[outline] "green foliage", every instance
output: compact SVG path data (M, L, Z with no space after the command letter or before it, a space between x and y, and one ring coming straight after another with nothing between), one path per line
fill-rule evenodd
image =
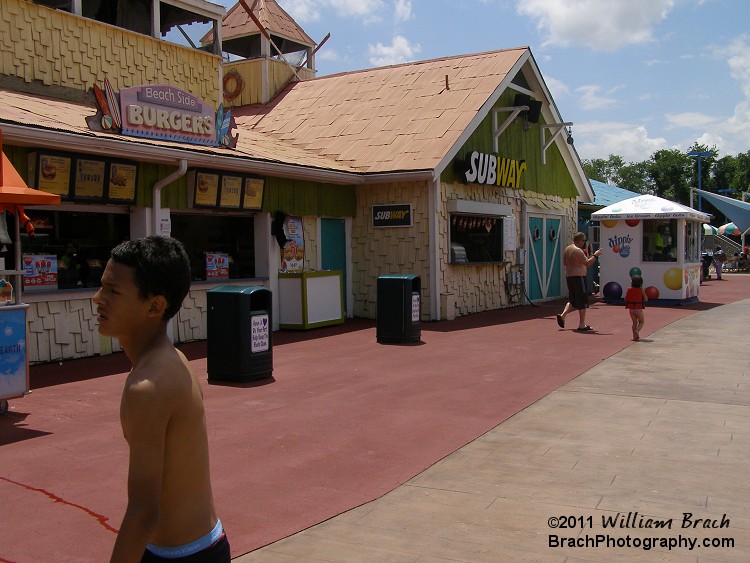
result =
M676 149L661 150L654 152L648 161L627 163L618 155L611 155L606 159L583 160L583 168L588 178L612 184L639 193L651 193L686 205L690 204L690 190L698 187L698 156L688 156L687 152L708 152L710 155L700 157L701 189L715 193L719 190L732 189L726 195L742 200L742 192L750 192L750 151L733 156L725 156L719 159L717 148L694 143L686 153Z

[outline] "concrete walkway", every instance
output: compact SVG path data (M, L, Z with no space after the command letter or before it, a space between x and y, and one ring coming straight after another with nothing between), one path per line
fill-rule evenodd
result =
M285 539L235 559L239 563L264 562L390 562L607 561L624 559L642 561L750 561L750 384L747 339L750 299L693 314L657 331L597 365L384 496Z

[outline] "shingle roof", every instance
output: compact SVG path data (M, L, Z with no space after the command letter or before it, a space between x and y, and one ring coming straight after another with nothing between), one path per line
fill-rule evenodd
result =
M236 149L200 146L160 140L120 136L93 131L87 125L85 118L96 115L96 109L93 104L89 105L70 102L18 92L0 89L0 128L4 122L104 139L116 139L138 144L182 149L225 156L244 157L270 162L290 164L340 172L352 172L347 166L309 152L266 135L259 131L241 131Z
M435 169L476 118L479 112L496 92L510 72L529 54L527 47L477 54L459 56L340 74L290 84L270 103L232 109L241 133L253 131L359 171L371 173Z
M594 201L586 205L601 207L605 207L637 196L641 194L614 185L608 184L595 180L589 180L595 195Z
M290 84L268 104L233 108L240 138L236 150L194 146L164 141L118 137L125 141L237 156L297 166L352 173L385 173L433 171L446 161L487 114L491 105L530 56L527 47L470 55L466 55L333 75ZM84 118L96 114L94 106L43 98L34 95L0 90L0 121L111 139L111 134L90 131Z
M273 0L248 0L247 3L263 26L269 33L295 41L304 45L312 46L316 44L289 15ZM228 11L222 22L221 36L223 41L250 35L255 35L260 33L257 26L239 2ZM213 31L209 31L201 40L202 45L213 43Z

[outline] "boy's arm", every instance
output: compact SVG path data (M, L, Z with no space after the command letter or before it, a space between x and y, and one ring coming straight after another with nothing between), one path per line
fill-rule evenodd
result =
M644 303L648 301L648 297L644 288L642 287L641 286L642 295L642 299Z
M152 383L146 380L127 385L123 393L121 408L121 418L124 435L129 445L128 494L128 504L113 551L111 562L121 562L140 561L157 525L159 517L164 459L165 436L168 419L167 409L156 393Z

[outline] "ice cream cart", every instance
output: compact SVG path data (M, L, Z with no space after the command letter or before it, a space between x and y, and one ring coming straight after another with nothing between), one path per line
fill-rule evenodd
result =
M29 390L28 357L26 345L28 335L26 314L29 305L22 303L22 282L23 278L20 229L23 224L29 234L33 234L33 229L24 213L24 207L32 205L56 205L60 203L59 196L28 188L2 150L2 133L0 130L0 240L0 244L13 244L15 269L5 269L4 259L0 265L0 415L8 411L8 399L23 397ZM7 213L14 217L14 235L12 240L7 231Z
M676 304L698 301L701 262L700 249L700 237L702 233L702 224L709 221L710 215L653 195L641 195L611 205L593 213L590 219L600 222L600 245L604 249L600 257L600 284L603 301L611 303L621 303L633 276L637 274L643 276L643 286L650 301L662 304Z

